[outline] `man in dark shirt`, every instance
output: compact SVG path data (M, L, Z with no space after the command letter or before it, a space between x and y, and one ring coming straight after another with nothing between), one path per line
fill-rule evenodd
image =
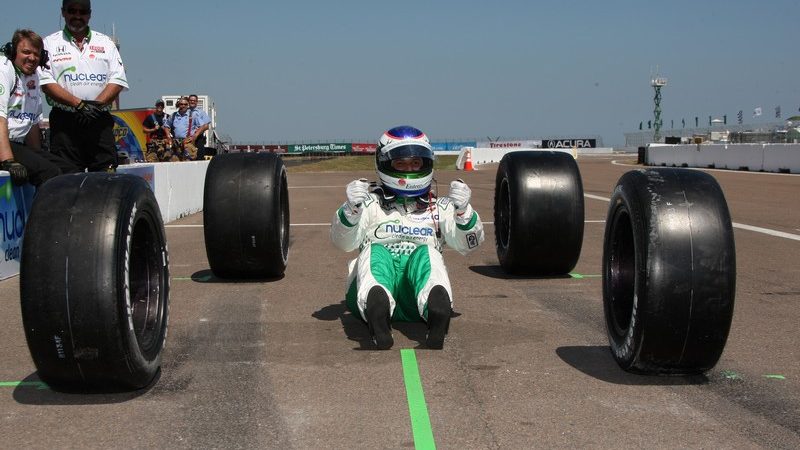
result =
M160 99L155 102L156 111L146 117L143 123L143 130L148 136L147 148L145 158L146 162L173 161L179 161L178 157L172 153L172 143L170 137L164 128L165 123L168 119L164 111L165 103Z

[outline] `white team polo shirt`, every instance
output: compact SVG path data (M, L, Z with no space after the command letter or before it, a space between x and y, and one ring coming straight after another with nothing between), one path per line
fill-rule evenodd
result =
M0 57L0 116L7 118L10 141L23 142L33 125L38 124L42 117L42 99L39 87L39 80L37 75L25 75L21 72L17 72L12 62L5 57Z
M124 68L121 57L114 43L108 36L90 29L82 52L78 47L71 33L65 27L62 31L56 32L44 38L44 49L48 51L50 69L39 68L40 85L57 83L69 92L79 98L85 100L94 100L109 83L122 86L125 90L129 89ZM65 105L55 104L60 108Z

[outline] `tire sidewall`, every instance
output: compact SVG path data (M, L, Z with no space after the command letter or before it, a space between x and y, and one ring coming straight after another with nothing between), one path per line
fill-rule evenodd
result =
M646 302L646 294L642 288L647 285L644 281L647 272L642 261L647 261L647 245L641 241L642 231L646 226L645 218L640 215L641 209L638 204L638 198L629 194L627 190L622 184L618 184L611 198L605 233L603 255L603 302L607 333L612 353L620 366L629 370L634 363L643 335L642 331L644 328L641 303ZM633 264L633 283L630 313L620 318L615 311L614 302L622 300L615 298L613 291L620 286L612 286L611 264L608 258L617 251L612 246L620 245L613 240L626 217L630 225L634 259ZM625 329L621 331L620 324L623 320L628 323Z
M137 387L145 386L156 374L161 364L162 351L165 346L168 329L169 307L169 286L168 253L165 234L157 202L147 186L138 185L128 193L129 201L122 203L126 206L120 210L118 222L117 244L117 281L116 300L121 350L125 355L131 370L131 378L125 382ZM132 290L131 271L131 257L133 253L133 233L142 225L146 226L151 240L150 246L145 252L154 252L159 256L151 261L158 267L150 267L159 271L157 309L157 335L154 342L149 349L142 349L134 326ZM153 255L139 255L149 259Z

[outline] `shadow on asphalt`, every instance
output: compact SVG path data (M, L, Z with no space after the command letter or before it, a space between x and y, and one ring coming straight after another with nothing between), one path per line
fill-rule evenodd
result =
M312 313L312 317L324 321L332 321L339 320L348 339L356 342L360 345L353 350L376 350L375 344L370 336L368 328L365 322L358 317L354 316L347 308L344 299L340 303L328 305ZM421 322L392 322L392 329L401 333L409 339L419 344L414 348L423 349L427 348L425 343L427 335L427 327L425 323ZM458 312L453 312L451 317L457 317L461 315Z
M124 403L146 394L157 384L161 376L161 370L147 387L132 391L127 389L115 387L99 388L70 388L50 386L40 380L36 372L31 374L16 387L13 392L13 397L18 403L28 405L98 405Z
M578 370L596 379L610 383L621 385L647 386L684 385L699 385L708 384L710 380L704 375L678 376L640 375L623 371L615 361L608 346L568 346L556 348L556 353L563 361Z
M543 276L521 275L517 275L509 274L503 270L501 266L497 265L488 265L484 266L469 266L470 270L479 275L491 278L505 280L521 279L532 280L540 279L544 280L557 279L568 279L572 278L569 274L551 275Z
M198 271L191 275L191 280L200 283L215 283L219 284L232 283L245 283L249 282L256 283L266 283L279 281L283 279L285 275L282 275L278 277L268 278L222 278L216 277L210 269Z

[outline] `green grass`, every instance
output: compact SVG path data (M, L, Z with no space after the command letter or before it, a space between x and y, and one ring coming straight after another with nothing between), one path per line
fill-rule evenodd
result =
M287 169L289 173L312 172L342 172L368 170L374 170L375 166L375 159L374 155L367 155L363 156L339 156L321 159L304 158L302 164L295 165L290 162L295 158L287 158ZM454 170L457 157L456 155L446 155L444 156L437 156L434 165L434 170Z

